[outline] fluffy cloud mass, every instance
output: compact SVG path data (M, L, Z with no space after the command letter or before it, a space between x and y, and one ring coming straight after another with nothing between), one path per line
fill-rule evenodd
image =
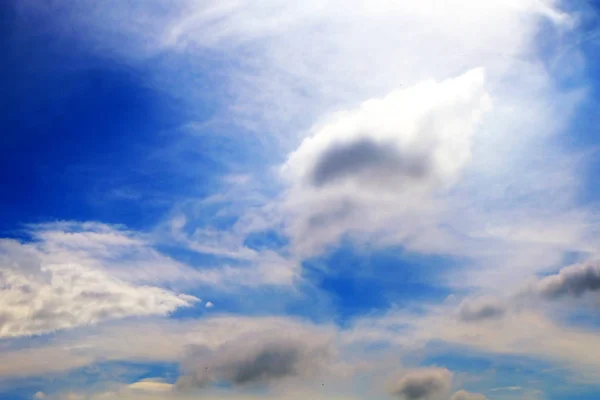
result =
M100 232L96 229L85 232L73 233L40 231L36 242L25 244L12 240L0 240L0 336L8 337L40 334L62 329L91 324L106 320L135 316L166 315L178 308L190 306L200 300L194 297L175 293L158 287L137 285L112 277L98 265L99 257L93 263L89 256L94 253L102 253L111 245L130 245L136 241L111 231ZM57 234L64 235L73 240L62 239L63 246L57 247Z
M182 389L188 389L194 387L205 387L211 384L220 383L229 383L235 386L252 386L269 384L296 378L315 378L325 371L327 366L334 360L335 350L331 341L331 337L320 335L316 332L290 331L280 333L271 331L244 335L225 343L217 349L201 348L195 348L183 364L184 376L178 381L177 386Z
M442 398L449 390L451 385L452 373L446 369L438 368L431 368L427 369L413 371L408 373L390 387L390 394L398 397L403 400L437 400Z
M290 222L290 233L302 251L330 243L345 232L373 233L391 228L390 221L406 225L411 215L427 213L435 194L451 186L470 159L472 137L483 114L491 108L491 100L484 88L485 77L483 69L475 69L459 77L440 82L431 81L391 93L385 97L364 102L359 108L338 113L328 121L314 128L313 134L302 142L298 149L291 153L281 172L292 185L286 205L292 216Z
M600 291L600 263L596 261L580 264L570 266L562 269L558 274L545 277L538 282L535 286L535 290L538 294L547 299L555 299L568 296L575 297L580 297L587 293Z
M377 190L414 191L413 187L430 186L436 187L451 184L470 157L471 137L481 116L490 106L490 100L484 89L484 70L476 69L460 77L442 82L426 82L411 88L392 93L383 98L366 101L357 109L338 113L328 122L316 128L312 136L304 140L300 146L290 157L282 171L293 180L300 180L306 186L317 188L349 185L353 190L362 187Z

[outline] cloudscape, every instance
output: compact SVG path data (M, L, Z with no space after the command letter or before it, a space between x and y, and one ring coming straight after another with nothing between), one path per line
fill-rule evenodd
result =
M600 8L593 0L145 0L4 0L0 6L0 378L0 400L600 400L600 192L597 187L600 164Z

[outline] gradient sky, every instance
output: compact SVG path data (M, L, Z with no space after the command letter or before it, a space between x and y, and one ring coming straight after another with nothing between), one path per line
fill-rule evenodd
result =
M600 172L600 7L592 0L171 0L3 0L0 11L0 400L301 400L596 400L600 398L600 192L597 177Z

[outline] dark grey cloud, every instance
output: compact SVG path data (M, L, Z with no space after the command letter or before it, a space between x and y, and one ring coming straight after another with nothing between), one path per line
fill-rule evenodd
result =
M460 390L455 393L450 399L451 400L488 400L488 398L482 394L476 393L471 393L464 390Z
M265 382L278 379L296 374L300 356L298 348L287 345L278 345L264 349L253 357L249 359L241 361L232 371L231 382L235 384L244 384L256 382Z
M447 394L451 386L452 373L446 369L440 368L431 368L427 369L412 371L405 375L397 382L392 385L390 390L391 394L403 400L436 400Z
M589 292L600 291L600 263L596 262L580 264L567 267L561 270L558 274L549 276L543 278L536 284L535 289L538 294L544 298L551 299L556 299L564 296L579 297Z
M402 154L394 143L378 142L367 137L348 143L334 143L319 156L310 177L312 185L319 187L353 176L359 176L366 179L378 180L382 177L406 177L418 179L428 175L430 167L430 162L428 157L418 154Z
M499 318L503 317L506 311L506 305L499 300L485 297L469 299L462 302L460 306L459 305L458 315L461 320L467 322L472 322Z
M333 347L328 339L318 335L298 335L288 336L284 331L277 335L273 333L244 336L233 341L229 342L215 350L201 347L192 348L189 355L182 365L184 375L177 383L177 387L184 390L193 387L205 387L218 382L226 382L236 386L256 386L265 385L286 379L309 376L324 368L334 355Z

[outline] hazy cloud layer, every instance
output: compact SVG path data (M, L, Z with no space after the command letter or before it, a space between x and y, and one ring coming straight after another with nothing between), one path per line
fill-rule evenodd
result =
M334 338L337 331L330 326L317 326L291 318L283 317L250 317L233 315L207 318L186 320L154 318L115 320L71 331L67 330L56 333L55 339L48 342L25 343L21 346L0 349L1 356L12 361L0 365L0 378L36 376L63 371L96 363L100 361L139 361L155 363L178 363L189 359L191 367L196 362L201 362L192 357L193 353L192 349L202 349L217 358L218 350L234 343L241 347L241 338L264 337L273 337L275 332L285 332L292 342L296 337L299 342L306 337L316 337L315 343L324 343L327 338ZM54 363L40 363L39 359L53 359ZM257 339L249 343L256 343Z
M454 306L434 305L427 307L427 313L422 314L409 312L391 312L386 316L370 318L366 317L357 319L353 328L344 334L347 341L362 343L389 343L404 348L421 349L429 343L445 343L449 345L456 345L460 349L471 349L489 354L522 355L552 362L565 366L582 376L597 378L597 373L600 369L600 348L594 345L600 338L598 331L556 322L541 310L524 308L516 312L506 313L503 318L464 322L457 318L453 312Z

